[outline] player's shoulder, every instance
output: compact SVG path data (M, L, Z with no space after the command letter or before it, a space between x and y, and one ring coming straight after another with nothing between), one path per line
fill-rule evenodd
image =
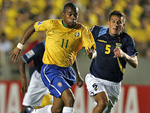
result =
M37 25L38 24L42 24L43 23L48 24L57 23L58 23L62 20L56 19L46 19L48 20L38 21Z
M132 38L129 34L125 32L121 32L121 37L128 39L132 39Z
M90 29L93 35L94 34L106 34L108 29L108 27L99 26L95 25L96 26L92 26L94 27Z

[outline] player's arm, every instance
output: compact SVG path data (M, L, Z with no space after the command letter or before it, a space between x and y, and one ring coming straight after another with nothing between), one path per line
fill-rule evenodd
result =
M21 88L22 86L21 90L24 95L27 91L28 86L27 79L25 72L25 64L26 64L24 60L21 58L21 60L19 62L19 69L21 76L21 85L22 83Z
M97 53L94 47L93 46L90 48L86 49L86 53L85 53L89 59L93 59L96 58L97 54Z
M32 24L31 24L25 32L22 38L16 47L11 51L9 55L10 55L10 59L11 58L13 62L17 62L16 61L19 55L21 50L22 50L25 43L27 39L31 38L30 37L35 31L33 28L34 23Z
M79 87L81 87L83 84L83 78L81 76L78 68L77 59L74 61L74 65L73 63L72 67L74 70L76 74L76 82Z
M119 57L124 58L129 64L130 65L135 68L138 66L138 61L137 56L130 56L124 52L119 48L115 48L114 51L114 58Z

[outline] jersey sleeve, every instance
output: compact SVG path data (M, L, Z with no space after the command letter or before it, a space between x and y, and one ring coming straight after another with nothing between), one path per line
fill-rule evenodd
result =
M38 44L35 47L30 50L27 53L22 56L22 59L25 61L26 64L29 64L32 60L34 60L38 54L38 53L40 49L40 46L42 46L43 45L43 43ZM42 45L41 45L42 44Z
M138 52L135 46L135 43L133 39L129 36L129 37L126 44L126 51L129 56L134 56L138 54Z
M43 21L39 21L35 22L35 23L33 27L35 30L36 31L47 31L50 27L51 25L52 27L52 20L47 20Z
M97 39L100 31L101 28L103 28L95 25L94 27L90 29L91 32L94 38L95 41L96 39L96 37Z
M82 43L84 48L85 46L85 49L91 48L93 46L96 50L95 42L93 36L91 32L88 28L84 28L82 34Z

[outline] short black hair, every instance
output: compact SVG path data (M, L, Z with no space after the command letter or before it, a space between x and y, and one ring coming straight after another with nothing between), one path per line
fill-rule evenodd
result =
M68 3L64 6L63 10L63 14L65 12L68 7L75 9L79 8L74 4L72 3Z
M126 16L123 12L119 11L112 11L109 16L109 22L111 19L111 17L115 15L119 17L123 17L124 22L124 24L126 20Z

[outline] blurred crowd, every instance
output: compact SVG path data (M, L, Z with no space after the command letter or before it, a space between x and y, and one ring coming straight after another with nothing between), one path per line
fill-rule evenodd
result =
M127 18L126 27L125 26L125 31L133 37L136 43L138 51L139 51L139 56L143 57L147 57L150 58L150 0L8 0L4 0L0 2L1 9L0 18L0 43L4 43L3 38L5 35L6 40L11 42L13 44L7 44L9 51L11 46L15 44L16 44L16 40L18 42L29 25L38 20L52 19L61 18L62 10L64 5L68 2L72 2L76 4L79 8L80 9L79 22L83 23L85 25L90 29L92 26L96 25L107 26L108 16L110 12L114 10L118 10L122 11L126 14ZM37 39L38 35L38 34L36 34L32 36L31 41ZM2 46L3 49L6 46ZM2 49L0 48L0 50L4 50Z
M133 37L136 43L137 48L139 52L139 56L142 57L150 58L150 0L8 0L4 0L0 2L0 12L1 10L0 17L0 51L4 51L9 52L21 38L24 32L30 24L31 24L36 21L40 20L61 18L62 10L64 5L68 2L72 2L76 4L79 8L80 9L79 18L79 22L82 23L88 27L89 29L93 27L94 25L107 26L108 16L110 12L114 10L118 10L123 11L126 15L127 19L125 29L125 31ZM40 39L40 35L35 33L30 40L31 41L37 40Z

